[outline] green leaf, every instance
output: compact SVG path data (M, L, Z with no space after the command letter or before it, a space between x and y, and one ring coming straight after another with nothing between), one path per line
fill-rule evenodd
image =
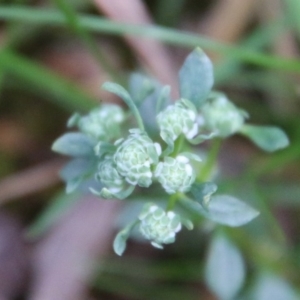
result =
M113 244L113 248L116 254L120 256L123 254L126 248L127 238L128 240L131 231L134 227L139 221L138 220L133 222L128 225L117 234L114 240Z
M277 127L269 126L244 125L240 130L240 134L241 133L251 139L257 146L266 151L271 152L287 147L289 144L289 140L287 136L284 131Z
M190 191L189 194L191 194L193 199L200 204L206 209L207 209L209 203L211 198L211 195L217 191L217 185L212 182L207 182L201 183L195 182L192 186Z
M268 273L261 273L257 278L256 283L253 288L251 292L251 299L268 300L272 299L273 300L295 300L299 299L299 295L296 294L296 292L289 284L286 280L274 274Z
M62 217L66 212L70 208L81 199L78 194L74 195L66 194L63 192L55 196L50 202L44 211L40 213L38 217L29 227L26 234L30 238L36 239L42 235Z
M52 146L52 150L61 154L67 155L75 157L83 157L94 156L94 147L95 145L93 141L87 136L81 133L77 132L73 132L71 133L67 133L60 137L54 142Z
M159 95L157 99L156 108L156 114L158 114L166 105L170 100L170 94L171 90L170 86L164 86L160 91Z
M107 82L102 85L102 89L103 89L110 92L115 94L121 98L123 99L123 100L128 106L135 117L139 126L140 130L144 130L144 127L142 119L136 105L130 95L123 87L118 84L110 82Z
M9 50L5 50L0 53L0 70L15 75L26 83L26 85L32 86L31 91L37 92L43 95L48 95L44 98L61 106L69 111L73 111L79 109L86 111L94 107L97 103L97 101L84 92L79 86L50 70L35 62Z
M205 210L200 204L192 200L185 198L181 199L180 203L190 211L205 217L215 222L232 227L236 227L241 226L249 222L259 215L259 212L248 205L233 197L228 195L219 195L217 196L212 196L208 206Z
M129 92L132 98L137 106L140 106L147 97L155 91L157 83L152 79L148 77L138 73L134 73L130 75L129 82Z
M181 97L189 100L198 108L204 103L213 85L213 66L210 60L200 48L196 48L193 52L189 54L184 63L179 73L180 87L180 91Z
M209 249L205 272L205 280L210 289L218 296L218 299L225 300L229 300L234 298L242 287L245 279L245 265L241 253L224 234L218 234L214 236ZM257 299L261 300L261 298L252 298Z
M245 203L234 197L227 195L218 195L216 196L212 196L211 200L208 206L208 212L206 215L206 217L218 223L226 225L233 227L241 226L251 221L259 215L259 212Z

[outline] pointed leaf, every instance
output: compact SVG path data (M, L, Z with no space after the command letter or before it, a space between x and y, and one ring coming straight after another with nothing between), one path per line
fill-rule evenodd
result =
M191 194L193 199L203 206L204 208L208 208L207 207L211 198L211 195L217 191L217 185L211 182L197 183L197 182L192 185L189 195L190 194Z
M208 206L208 212L206 213L206 217L218 223L234 227L240 226L245 224L251 221L259 215L259 212L245 203L231 196L225 195L219 195L217 196L212 196L211 200Z
M128 92L121 86L115 83L109 82L107 82L102 85L102 89L103 89L110 92L115 94L121 98L123 99L123 100L128 106L135 117L139 126L141 130L144 130L144 126L139 112L136 105Z
M244 125L239 132L251 139L257 146L266 151L271 152L287 147L289 144L289 140L287 136L284 131L279 128L271 126L262 126L248 125Z
M237 294L241 288L244 282L245 276L245 267L243 259L241 254L239 250L229 241L225 235L221 234L217 234L213 239L209 250L208 257L205 270L205 280L210 289L218 296L218 299L227 300L233 299ZM262 299L260 298L254 298L257 299Z
M113 248L116 254L120 256L122 255L126 248L127 238L128 240L131 231L134 227L139 221L134 221L128 225L116 235L116 236L113 243Z
M134 74L130 75L129 82L129 91L132 98L138 107L150 94L154 93L157 83L153 79L138 73L132 73Z
M60 137L54 142L52 146L52 150L61 154L67 155L75 157L79 157L94 156L94 149L93 149L95 145L93 141L87 136L82 133L77 132L73 132L71 133L67 133Z
M259 212L243 202L231 196L225 195L219 195L217 196L212 196L208 206L205 210L200 204L192 200L186 199L181 199L180 203L189 210L194 213L199 214L217 223L233 227L241 226L249 222L259 215Z
M265 273L258 276L256 283L252 291L251 295L251 299L268 300L272 299L273 300L295 300L299 299L299 294L298 296L296 292L289 284L285 279L273 274L269 273Z
M205 102L208 95L213 85L213 66L211 61L201 49L197 47L192 53L188 55L179 73L180 87L180 91L181 97L190 100L198 108Z
M159 95L157 99L156 108L156 114L158 114L166 105L170 100L170 93L171 89L170 86L164 86L160 91Z

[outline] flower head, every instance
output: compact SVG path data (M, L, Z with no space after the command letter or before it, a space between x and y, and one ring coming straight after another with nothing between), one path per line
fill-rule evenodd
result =
M173 194L177 192L187 192L195 180L196 176L194 171L187 157L179 154L176 158L169 157L165 157L164 162L160 162L156 167L154 175L162 185L166 192L170 194Z
M121 107L117 105L113 104L104 104L100 107L95 109L85 116L81 116L78 114L73 115L68 122L68 127L72 126L77 125L80 130L84 133L98 140L108 141L113 139L119 136L120 125L125 119L125 114Z
M140 230L143 235L146 239L150 240L152 245L157 248L163 248L162 244L166 244L173 243L175 240L176 233L181 230L181 220L179 216L172 211L165 212L164 210L152 203L147 203L144 207L140 215L139 214L139 219L141 222L140 226Z
M96 179L102 183L103 184L104 184L107 190L112 193L117 193L121 191L123 189L124 185L124 178L119 174L117 170L114 162L112 156L108 155L104 158L104 160L100 162L98 167L98 171L96 174Z
M198 132L198 125L196 121L197 113L195 108L193 104L189 101L185 99L180 99L182 100L176 102L174 105L170 105L164 110L160 112L157 116L157 121L161 132L161 136L164 140L168 139L165 137L170 137L174 142L182 132L188 139L192 139Z
M201 110L202 116L201 115L200 120L202 119L203 126L209 130L217 132L218 135L222 137L226 137L235 133L241 128L244 123L245 119L248 116L246 112L236 107L233 103L228 100L226 96L222 94L218 94L217 96L211 99L206 103L202 106Z
M114 162L115 162L117 171L123 176L127 182L133 185L138 185L142 187L149 187L152 182L152 176L151 165L158 163L158 159L161 152L161 148L159 144L153 142L145 133L138 129L132 129L131 128L129 138L120 140L115 143L118 147L114 156Z

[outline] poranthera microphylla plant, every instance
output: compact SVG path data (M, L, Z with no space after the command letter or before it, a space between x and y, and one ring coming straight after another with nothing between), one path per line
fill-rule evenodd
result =
M102 198L128 201L137 196L145 202L142 209L135 219L119 232L114 241L114 251L121 256L126 247L126 241L132 229L137 226L144 237L149 240L154 247L163 248L164 244L174 243L176 234L183 228L193 229L193 222L189 215L196 213L217 223L233 226L240 226L249 222L259 214L256 210L238 199L227 195L213 195L217 190L216 184L211 181L218 146L221 140L238 133L248 137L262 149L270 152L286 147L289 143L285 133L278 128L270 126L255 126L244 123L248 118L247 112L236 107L224 94L211 90L213 85L213 68L210 60L200 49L196 49L186 59L179 73L180 99L170 101L170 86L161 86L144 76L132 75L128 91L116 83L105 83L102 88L119 96L129 106L127 110L115 104L103 104L86 115L82 116L78 114L73 115L68 122L68 127L75 127L80 131L67 133L55 141L52 150L73 157L60 174L66 182L68 193L87 185L90 191ZM209 139L213 149L205 156L198 155L196 146Z

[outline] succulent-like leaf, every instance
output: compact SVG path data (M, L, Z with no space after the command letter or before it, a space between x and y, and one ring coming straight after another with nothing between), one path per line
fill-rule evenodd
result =
M240 130L240 134L241 133L251 139L257 146L266 151L271 152L285 148L289 145L289 140L287 136L284 131L277 127L271 126L244 125Z
M180 86L180 91L181 97L189 100L198 108L205 102L210 91L213 85L213 67L212 63L206 54L199 48L196 48L193 52L189 54L180 70L179 74Z
M205 276L205 280L210 289L218 296L218 299L227 300L233 299L237 294L243 285L245 277L245 265L241 253L231 241L223 234L216 234L213 238L209 249L207 263L206 261ZM254 298L258 300L262 298Z
M72 133L67 133L60 137L54 142L52 146L52 150L61 154L67 155L75 157L83 157L92 156L94 155L94 151L93 149L95 145L91 138L90 138L84 134L77 132L70 132Z

